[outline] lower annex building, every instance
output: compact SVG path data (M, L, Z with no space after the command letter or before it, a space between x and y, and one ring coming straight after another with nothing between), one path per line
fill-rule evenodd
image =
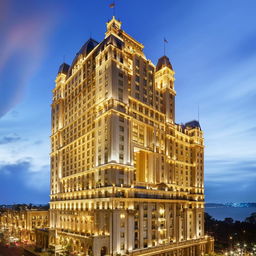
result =
M19 241L26 243L36 243L36 229L46 228L49 224L49 210L29 209L6 209L1 211L0 212L0 230L6 235L6 239L11 237Z
M107 29L104 40L99 43L91 38L85 43L75 57L71 65L64 63L60 66L53 92L51 144L51 179L50 226L49 243L55 250L57 255L65 250L82 255L150 255L193 256L204 255L213 251L213 239L204 235L204 144L203 133L198 121L193 121L180 125L175 123L175 106L174 71L167 56L161 57L156 66L144 56L142 44L137 41L121 29L121 22L114 17L107 24Z

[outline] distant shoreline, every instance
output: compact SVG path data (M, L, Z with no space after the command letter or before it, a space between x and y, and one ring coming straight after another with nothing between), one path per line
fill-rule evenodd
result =
M223 205L207 205L206 203L205 208L205 212L207 213L214 218L214 219L223 221L226 218L231 218L235 221L243 221L253 213L256 212L256 206L251 206L245 205L247 206L241 205L237 206Z
M230 208L228 207L233 208L256 208L256 203L205 203L205 208Z

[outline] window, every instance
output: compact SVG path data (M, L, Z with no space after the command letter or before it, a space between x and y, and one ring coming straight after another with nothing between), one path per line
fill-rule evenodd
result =
M118 84L119 86L123 86L123 81L122 80L118 80Z

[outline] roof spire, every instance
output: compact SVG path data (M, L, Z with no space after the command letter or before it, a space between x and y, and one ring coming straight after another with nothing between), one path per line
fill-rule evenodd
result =
M121 29L121 23L122 25L121 21L117 20L114 16L111 20L106 23L107 25L107 30L105 34L105 38L110 34L112 33L117 34L118 34Z
M169 59L165 54L164 56L163 56L160 58L159 58L156 68L157 71L164 67L167 67L171 69L172 71L173 69Z

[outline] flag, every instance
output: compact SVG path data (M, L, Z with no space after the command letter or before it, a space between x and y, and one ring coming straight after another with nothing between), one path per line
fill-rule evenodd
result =
M169 42L165 39L167 38L164 38L164 43L168 43Z
M109 5L110 8L114 8L115 7L115 3L113 3Z

